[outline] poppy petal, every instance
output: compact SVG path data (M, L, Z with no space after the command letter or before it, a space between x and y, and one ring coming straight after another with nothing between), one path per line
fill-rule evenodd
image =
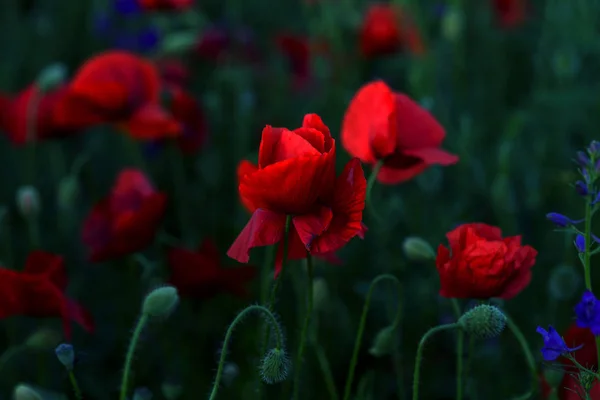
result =
M319 236L328 229L333 217L333 213L330 208L320 206L317 211L313 213L296 216L292 218L292 221L300 239L308 251L310 249L313 239Z
M454 164L459 161L459 157L455 155L449 153L439 148L421 148L417 149L411 149L403 150L403 153L409 156L419 158L425 163L429 165L441 165L445 166Z
M257 209L253 214L250 220L233 243L227 253L229 257L246 264L249 260L249 250L255 247L274 245L280 241L285 230L285 225L286 215L274 212L264 209Z

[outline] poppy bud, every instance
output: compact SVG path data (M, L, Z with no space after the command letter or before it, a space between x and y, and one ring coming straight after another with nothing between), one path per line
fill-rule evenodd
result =
M553 268L548 282L548 291L551 296L557 300L562 301L569 300L576 294L579 292L581 284L581 277L577 270L573 266L567 265L558 265Z
M387 355L391 353L393 349L394 341L394 334L395 330L393 326L388 326L378 332L369 351L370 354L376 357L382 357Z
M175 309L179 301L179 296L176 288L172 286L164 286L153 290L144 299L142 310L143 315L160 318L167 318Z
M164 397L168 400L176 400L180 398L183 392L183 389L181 385L174 383L173 383L166 382L161 385L161 390Z
M463 30L464 24L464 16L461 10L456 8L450 7L445 13L442 20L442 27L441 25L442 36L447 40L451 42L456 42L461 38Z
M408 259L414 261L423 262L428 261L435 260L436 254L430 244L423 239L419 237L407 237L404 241L402 246L405 254Z
M506 317L498 307L487 305L480 305L473 308L462 315L458 322L462 329L468 334L478 339L490 339L499 336L505 327L506 325Z
M39 212L41 207L40 202L40 197L38 192L36 188L30 185L20 187L17 191L16 199L17 206L22 216L27 217L25 218L36 216Z
M222 379L223 383L227 386L230 386L237 377L239 374L239 370L240 372L238 365L232 362L229 362L224 365Z
M590 371L582 370L580 370L578 374L578 380L581 387L583 389L584 393L589 393L590 391L597 381L596 378L596 374Z
M151 400L153 396L152 392L146 387L141 387L134 390L133 400Z
M36 82L37 86L42 92L46 92L50 91L60 85L65 81L67 74L67 70L65 65L61 63L56 63L46 67L39 75Z
M72 208L78 197L79 193L79 184L75 176L70 175L63 178L60 182L58 187L57 200L57 204L60 209L64 210L68 210Z
M288 376L290 369L290 361L284 349L274 348L269 350L263 359L260 366L260 374L263 381L268 384L275 384L284 381Z
M43 400L40 394L30 387L24 384L20 384L15 387L13 396L15 400Z
M165 36L161 44L161 51L165 54L177 54L184 53L188 51L197 44L197 32L192 31L186 32L172 33Z
M69 372L73 369L74 361L75 356L73 346L70 344L62 343L55 349L55 353L58 359L64 366Z
M313 280L313 302L315 310L325 310L329 302L329 291L327 283L325 279L320 277Z
M41 328L28 337L24 344L29 348L40 350L45 350L55 348L59 345L61 339L61 335L56 331L51 329L45 328Z
M551 388L558 388L558 387L561 383L564 376L564 370L557 368L548 368L544 370L544 378Z

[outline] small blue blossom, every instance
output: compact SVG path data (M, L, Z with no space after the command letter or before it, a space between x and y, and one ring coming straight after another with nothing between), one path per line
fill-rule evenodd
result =
M71 371L73 368L75 355L74 354L74 350L72 344L63 343L55 348L55 353L58 359L64 366L67 370Z
M140 12L141 10L137 0L115 0L115 8L118 13L125 16L134 15Z
M581 348L583 345L573 348L569 348L566 344L564 340L552 326L549 326L548 331L539 326L538 325L537 332L543 336L544 346L541 350L544 360L549 361L553 361L562 355L572 352Z
M573 225L583 221L579 221L573 220L562 214L551 212L553 213L548 213L546 216L547 219L559 227L566 227L569 225Z
M593 140L590 144L588 150L588 151L591 155L596 156L600 155L600 142Z
M582 151L578 151L577 154L577 162L581 167L586 168L590 165L590 159L588 155L584 152Z
M588 187L586 183L580 180L578 180L575 185L575 189L578 194L582 196L587 196L589 193Z
M159 30L154 27L149 27L138 34L137 38L138 50L142 52L148 52L156 49L160 41L160 34Z
M585 239L583 235L579 234L578 234L574 242L575 246L579 253L581 253L585 252L585 248L586 244L585 243Z
M586 290L583 295L579 303L576 305L574 310L577 318L577 326L584 328L589 328L595 336L600 336L600 302L590 290Z

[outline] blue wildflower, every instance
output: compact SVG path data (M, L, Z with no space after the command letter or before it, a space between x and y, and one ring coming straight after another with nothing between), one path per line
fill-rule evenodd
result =
M551 212L553 213L548 213L546 216L547 219L556 225L560 227L566 227L569 225L573 225L581 222L584 220L573 220L562 214Z
M578 234L574 242L575 246L579 253L581 253L585 252L585 247L586 245L584 236L580 234Z
M134 15L140 12L141 10L137 0L115 0L115 7L116 11L122 15L126 16L130 15Z
M579 303L576 305L574 310L577 318L577 326L584 328L589 328L595 336L600 336L600 302L590 290L586 290L583 295Z
M590 165L590 161L591 162L589 157L586 153L582 151L578 151L577 154L577 162L581 167L586 168Z
M578 180L575 185L575 189L578 194L582 196L587 196L589 193L588 187L586 183L580 180Z
M138 50L145 53L146 52L152 51L157 48L160 41L160 34L159 30L154 27L148 27L138 34L137 39Z
M552 326L549 326L548 331L539 326L538 325L537 332L543 336L544 346L541 350L544 360L549 361L553 361L562 355L572 352L581 348L583 345L573 348L569 348L566 344L564 340Z
M594 156L599 156L600 154L600 142L593 140L590 144L588 148L588 153L591 155L595 158L597 158Z

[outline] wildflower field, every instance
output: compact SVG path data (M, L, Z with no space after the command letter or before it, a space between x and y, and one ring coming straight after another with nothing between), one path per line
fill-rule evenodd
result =
M600 209L600 4L595 0L288 0L5 0L0 7L0 400L218 400L388 400L600 399L600 288L596 254L600 252L600 230L595 213Z

